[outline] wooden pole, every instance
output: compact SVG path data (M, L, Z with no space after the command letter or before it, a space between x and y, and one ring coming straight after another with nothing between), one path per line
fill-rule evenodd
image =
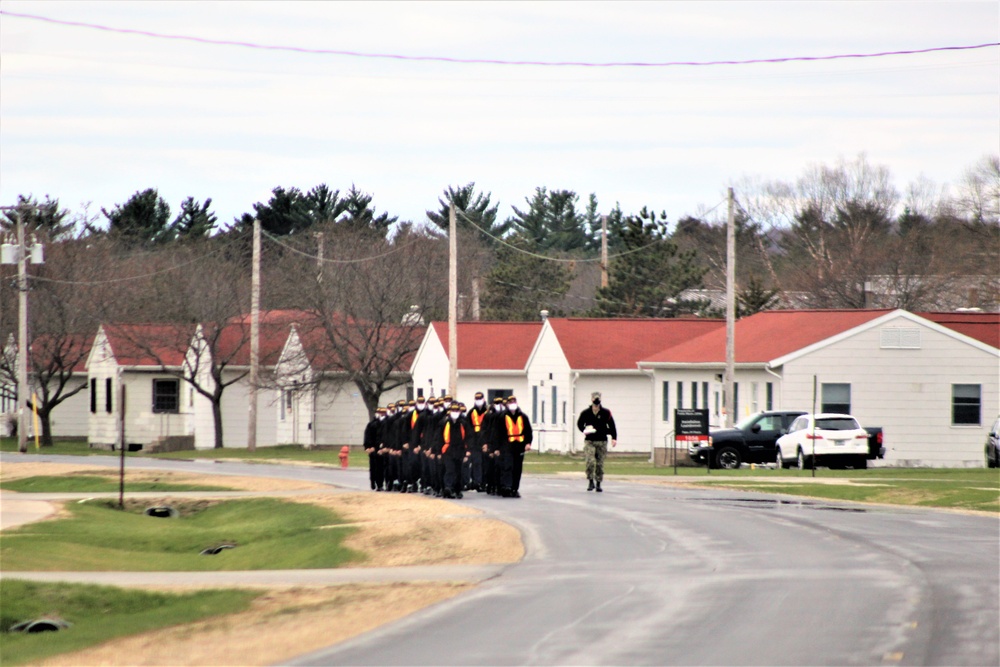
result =
M457 229L455 205L452 201L449 210L449 324L448 330L449 346L449 378L448 393L457 401L457 380L458 374L457 363L458 355L457 332Z
M733 188L729 187L728 193L727 252L726 275L726 348L725 385L725 397L724 406L726 415L725 427L731 428L734 422L735 398L735 331L735 225L734 196Z
M602 228L601 243L601 288L608 288L608 256L607 233L607 216L602 214L601 219Z
M126 404L125 386L123 381L119 378L119 402L120 406L119 411L120 418L119 425L119 454L120 458L119 475L119 494L118 509L124 510L124 496L125 462L126 438L125 432Z
M27 263L23 215L19 208L16 212L17 222L18 268L18 342L17 375L18 437L18 451L22 453L27 452L26 438L28 421L27 416L27 401L29 392L27 376L28 347L27 324L27 296L28 292L26 263Z
M259 331L261 236L259 219L255 217L253 229L253 248L251 300L250 343L250 361L248 427L247 447L249 451L255 451L257 439L257 389L259 382Z

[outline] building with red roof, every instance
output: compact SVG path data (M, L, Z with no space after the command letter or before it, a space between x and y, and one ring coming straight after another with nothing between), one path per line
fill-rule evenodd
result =
M576 427L577 417L582 410L590 408L592 392L602 392L604 406L613 412L619 432L618 451L649 451L652 440L652 377L637 366L639 362L664 348L706 335L725 326L723 320L692 318L650 319L566 318L550 318L545 321L527 365L528 395L520 399L535 425L540 448L574 452L583 448L583 435Z
M984 432L1000 410L1000 351L997 347L1000 323L996 314L942 313L919 315L902 310L763 311L735 323L735 419L766 409L812 410L815 377L817 411L849 411L865 425L884 428L886 463L899 465L982 466ZM711 425L724 424L722 381L726 358L726 334L723 328L676 345L668 346L642 360L638 366L654 376L654 402L659 408L653 427L654 438L667 440L674 430L673 411L678 408L708 408Z

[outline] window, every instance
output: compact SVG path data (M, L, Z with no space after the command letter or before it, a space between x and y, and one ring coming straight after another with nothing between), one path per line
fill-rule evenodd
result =
M418 388L417 389L417 397L424 397L424 391L422 387Z
M759 412L759 401L758 397L759 383L755 382L751 382L751 412L755 413Z
M677 393L676 402L676 409L683 409L683 391L684 387L682 382L678 381L676 384Z
M821 412L850 414L851 410L851 393L850 384L846 383L823 383L821 390Z
M551 413L551 424L557 424L558 391L556 386L553 386L551 391L552 397L551 404L552 408Z
M90 413L97 413L97 381L95 377L90 380Z
M179 390L179 380L175 379L153 379L153 413L178 413L180 401Z
M765 384L766 386L765 410L770 411L774 409L773 404L773 383L769 382Z
M545 402L543 399L541 402L541 418L539 423L542 424L545 422Z
M691 409L698 409L698 382L691 382Z
M756 422L760 427L760 431L770 431L774 432L781 431L783 427L782 423L782 419L780 415L767 415L762 417Z
M487 398L488 402L492 405L494 399L498 397L505 399L514 393L512 389L487 389Z
M734 422L738 421L739 411L739 387L738 383L734 381L733 386L733 416Z
M567 422L566 415L567 417L567 402L563 400L562 407L562 423L565 425Z
M709 382L702 382L702 399L703 409L709 409Z
M981 425L981 385L967 384L952 384L952 425Z
M105 408L107 413L112 413L113 409L112 378L106 378L105 383Z
M669 381L662 381L662 398L661 402L662 408L662 421L666 422L670 421L669 385Z
M532 408L531 419L534 423L538 421L538 386L533 384L532 389Z
M414 400L414 389L411 385L406 388L406 399L407 401Z

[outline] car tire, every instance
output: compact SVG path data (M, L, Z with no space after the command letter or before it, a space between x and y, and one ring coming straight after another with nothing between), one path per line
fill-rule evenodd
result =
M716 456L716 466L721 469L738 469L741 465L741 459L738 451L732 447L725 447L720 450Z
M784 461L782 457L780 447L776 447L776 451L775 460L777 470L787 469L788 465Z
M807 459L802 450L800 449L797 454L797 465L799 470L804 470L812 468L812 461Z

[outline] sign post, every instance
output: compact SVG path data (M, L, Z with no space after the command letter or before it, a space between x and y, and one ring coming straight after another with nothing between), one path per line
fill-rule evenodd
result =
M677 473L677 442L696 443L700 446L709 441L709 409L674 409L674 422L676 431L673 456L674 460L675 476ZM709 457L708 465L710 469L710 457Z

